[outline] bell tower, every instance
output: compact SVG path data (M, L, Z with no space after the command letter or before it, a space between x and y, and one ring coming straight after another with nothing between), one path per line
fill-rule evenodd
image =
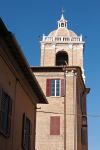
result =
M82 35L78 36L77 34L72 31L68 29L67 22L64 17L64 13L62 12L61 18L58 22L58 28L55 30L51 32L50 32L48 36L43 35L42 41L40 42L41 44L41 66L62 66L67 64L67 66L77 66L81 67L82 72L84 80L85 80L84 70L83 61L84 46L84 42L82 38Z
M44 105L39 104L37 105L36 136L36 150L88 150L88 133L87 135L88 130L87 121L86 98L87 94L88 94L90 89L85 86L84 78L85 79L84 73L83 58L84 46L84 42L82 39L82 35L79 36L68 28L67 21L64 17L63 11L61 17L58 23L57 29L49 33L48 36L43 35L41 42L40 40L41 46L41 66L36 67L32 67L33 72L41 87L47 99L48 104Z

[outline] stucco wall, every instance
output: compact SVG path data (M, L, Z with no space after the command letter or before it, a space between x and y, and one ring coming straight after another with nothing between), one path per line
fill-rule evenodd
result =
M13 71L10 67L7 62L3 60L1 56L0 57L0 87L3 88L6 93L11 96L12 102L12 108L11 125L11 132L9 137L7 138L0 134L0 150L22 150L22 126L23 114L26 113L27 117L31 120L32 126L32 130L31 139L32 137L31 144L31 149L35 150L35 119L36 115L35 111L35 104L34 106L31 100L32 100L26 93L23 87L18 79L18 77L16 78Z
M36 136L36 149L39 150L41 149L46 150L64 150L64 142L67 150L71 150L76 148L78 150L78 146L80 149L81 150L82 146L82 145L79 146L78 142L80 143L81 141L81 133L79 136L77 133L77 118L78 120L79 121L81 121L81 119L79 120L77 117L77 113L80 108L79 109L77 104L78 102L78 96L82 91L82 85L80 85L80 82L77 75L73 71L71 72L67 72L66 77L66 100L64 100L64 97L47 97L49 104L45 105L38 105L37 113L37 117ZM41 86L46 96L46 79L51 78L56 78L64 79L64 72L51 72L47 71L49 72L36 72L35 75ZM60 122L60 135L50 135L50 116L60 116L61 121ZM81 130L81 122L80 123L79 129ZM64 102L66 106L64 109L64 107ZM65 121L66 123L66 129L65 126ZM65 108L66 110L64 113L64 110ZM66 132L66 135L63 133ZM66 136L66 140L64 139L65 137ZM65 117L64 114L65 113L66 113ZM66 115L66 120L65 118Z

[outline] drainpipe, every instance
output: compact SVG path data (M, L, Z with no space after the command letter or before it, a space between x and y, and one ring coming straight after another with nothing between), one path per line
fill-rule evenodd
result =
M67 74L66 70L66 66L63 67L64 75L64 93L65 91L64 96L64 150L66 150L66 72Z

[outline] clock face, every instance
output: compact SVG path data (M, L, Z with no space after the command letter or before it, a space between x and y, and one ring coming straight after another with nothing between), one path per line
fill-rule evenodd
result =
M61 23L61 27L64 27L64 23Z

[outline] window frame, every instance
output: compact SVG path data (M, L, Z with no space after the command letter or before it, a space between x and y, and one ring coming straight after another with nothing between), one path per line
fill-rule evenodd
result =
M31 131L32 133L31 127L32 129L31 125L31 121L26 114L25 112L23 115L23 122L22 135L22 144L23 150L31 150ZM29 124L29 129L26 129L27 125L28 122ZM27 142L25 141L28 141L28 145L27 147ZM29 131L29 132L28 133L28 131Z
M1 134L6 137L9 137L10 135L11 125L11 121L12 107L12 102L11 97L2 89L4 88L0 88L0 123L1 121L0 128L0 134Z
M60 97L61 95L61 80L59 79L51 79L51 97ZM54 81L54 96L53 93L52 88L53 90L53 85L52 81ZM59 94L57 96L57 89L59 88ZM59 81L59 86L58 88L57 85L57 81Z
M64 27L64 23L62 21L61 26L62 27Z
M65 95L65 91L66 93L65 88L65 82L64 78L47 78L46 81L46 96L48 97L64 97ZM57 95L53 96L52 96L51 91L52 90L51 85L52 80L59 80L60 81L59 88L60 92L59 96L55 96Z

